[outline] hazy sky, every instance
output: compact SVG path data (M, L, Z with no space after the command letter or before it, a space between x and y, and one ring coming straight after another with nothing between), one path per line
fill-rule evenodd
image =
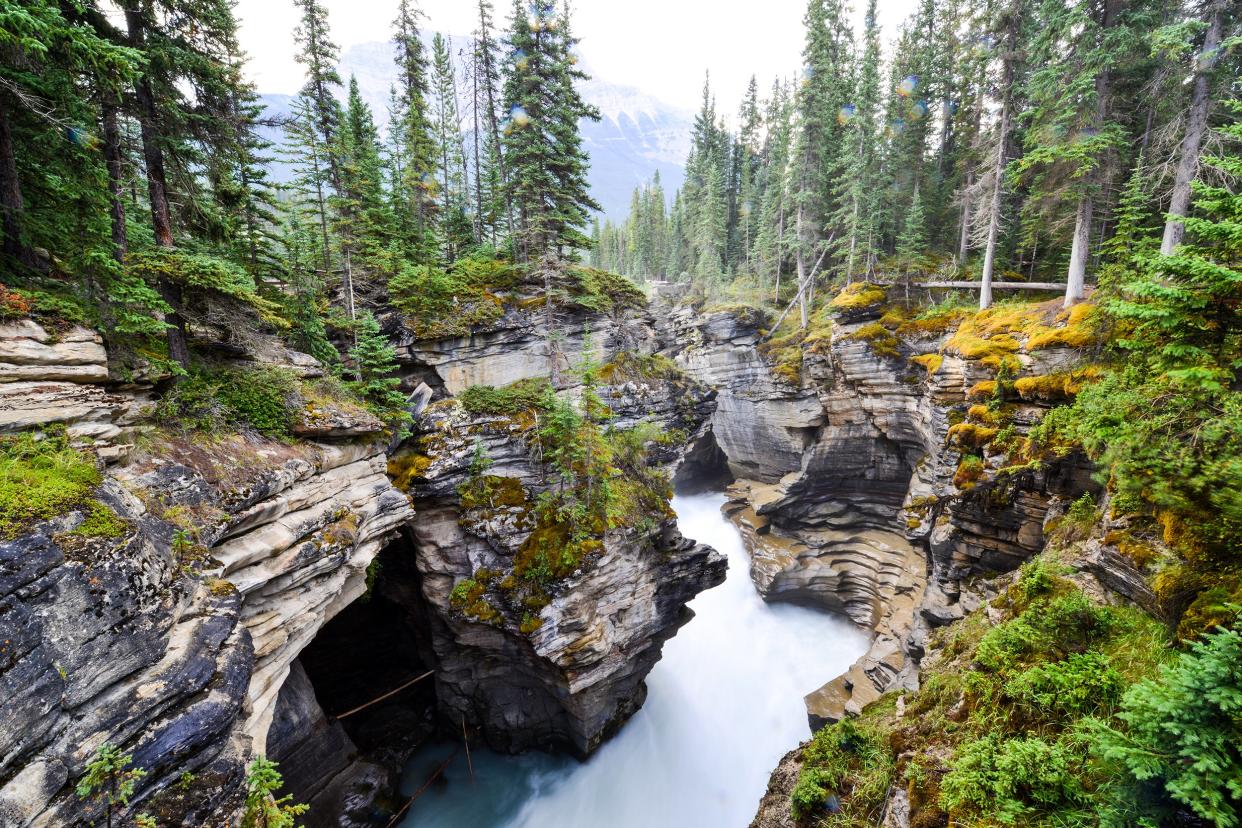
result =
M710 70L722 108L729 112L740 99L750 75L755 73L764 87L777 75L793 75L801 64L803 0L576 0L574 19L584 61L601 80L632 86L664 101L688 110L697 109L705 70ZM298 19L291 0L238 0L242 43L250 57L249 71L263 93L294 93L301 84L302 68L293 61L293 32ZM329 10L333 39L344 49L355 44L388 39L397 0L323 0ZM452 34L467 34L474 29L475 0L421 0L426 28ZM900 21L912 10L916 0L879 0L879 17L886 42L893 36ZM497 0L498 23L508 16L511 2Z

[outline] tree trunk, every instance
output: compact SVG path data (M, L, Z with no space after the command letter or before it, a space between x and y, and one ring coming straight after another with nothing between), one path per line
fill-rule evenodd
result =
M1201 54L1197 61L1186 131L1181 147L1161 248L1162 255L1170 255L1184 237L1185 226L1181 219L1188 214L1192 191L1191 185L1197 171L1201 146L1207 127L1211 103L1210 88L1210 73L1215 64L1222 33L1223 3L1218 0L1210 5L1207 11L1208 25Z
M172 229L170 208L167 195L166 174L158 124L158 113L149 80L144 74L135 83L135 97L146 169L153 228L156 244L166 250L175 247ZM166 279L160 279L157 284L158 291L171 310L165 314L166 334L169 356L184 369L189 368L189 355L186 334L186 324L182 314L182 288ZM138 2L129 2L124 8L131 46L141 51L145 43L145 5Z
M960 226L958 257L958 268L964 268L969 249L969 239L971 208L969 198L963 198ZM967 194L973 185L973 168L966 173L964 189Z
M1007 147L1012 115L1012 88L1014 82L1018 24L1022 9L1022 0L1015 0L1010 10L1006 28L1006 37L1001 87L1002 101L996 158L993 170L993 182L989 216L988 231L980 290L980 309L988 309L993 302L992 289L1002 204L1004 174L1007 161Z
M118 120L118 107L108 94L102 105L102 117L105 163L107 168L111 219L111 232L114 258L119 262L123 262L128 253L126 218L124 199L124 172Z
M1083 299L1085 294L1085 273L1089 247L1090 233L1093 214L1093 200L1085 195L1079 201L1076 213L1076 221L1067 280L1067 285L1064 304L1067 309Z
M554 389L560 385L560 374L559 355L556 343L556 337L555 310L553 300L553 277L557 264L555 254L549 253L542 258L542 264L544 275L545 307L545 340L549 361L549 373L551 384Z
M798 242L796 256L796 263L799 289L800 293L800 326L804 331L809 325L809 302L806 283L806 270L803 233L803 227L804 211L803 206L799 204L796 222L796 231Z
M8 106L4 97L0 96L0 208L3 237L2 249L6 256L28 265L32 258L21 237L21 222L24 206L16 162L14 144Z

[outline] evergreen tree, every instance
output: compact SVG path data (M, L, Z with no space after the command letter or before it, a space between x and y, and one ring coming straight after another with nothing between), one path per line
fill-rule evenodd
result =
M478 0L479 18L472 54L472 79L474 126L472 142L475 158L476 213L480 238L488 238L493 248L498 247L501 230L507 231L511 210L506 198L505 172L498 110L501 86L498 49L493 33L493 10L490 0Z
M457 257L474 242L467 206L467 187L465 161L457 99L457 89L450 44L438 33L433 36L433 77L431 102L432 133L438 148L438 165L437 187L440 201L441 235L445 257L451 261Z
M427 100L429 92L428 67L418 25L419 12L412 4L412 0L399 0L394 36L399 71L393 117L399 125L397 132L404 144L393 151L400 157L400 179L391 182L402 252L413 262L423 264L435 261L439 253L438 231L437 164L438 148L433 135Z
M347 105L340 128L339 146L335 154L338 158L339 194L336 200L337 227L343 253L346 276L346 315L351 319L356 318L354 289L365 288L371 276L379 274L389 275L394 269L388 261L388 254L394 235L394 220L382 186L382 165L378 134L370 109L362 98L355 78L351 77Z
M534 13L528 16L521 2L515 2L508 63L504 87L504 100L508 113L504 128L504 153L508 178L507 186L517 214L516 249L521 260L532 261L550 252L562 257L586 246L589 241L583 233L590 211L600 209L590 195L586 177L588 158L582 144L578 123L584 118L597 120L600 114L583 100L576 85L588 77L577 67L573 49L578 41L572 36L567 12L558 16L554 6L540 1L534 7Z

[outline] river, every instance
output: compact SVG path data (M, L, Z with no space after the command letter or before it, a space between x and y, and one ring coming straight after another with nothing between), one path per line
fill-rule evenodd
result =
M771 772L782 755L809 734L802 697L845 669L867 649L867 637L845 620L801 607L764 604L748 577L749 562L736 529L720 512L723 494L678 497L673 502L683 534L711 545L730 559L726 582L698 596L690 605L697 615L665 645L663 657L648 676L649 695L643 708L587 762L538 754L511 757L473 750L474 780L469 775L463 754L444 773L444 783L431 788L418 799L401 825L405 828L742 828L752 819ZM402 790L410 796L457 746L442 744L425 747L408 764Z

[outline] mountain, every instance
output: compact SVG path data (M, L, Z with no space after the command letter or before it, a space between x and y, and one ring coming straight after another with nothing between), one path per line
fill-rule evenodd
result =
M584 98L601 110L600 122L582 122L584 145L591 157L591 190L605 216L620 221L627 215L633 189L658 171L669 196L684 182L684 161L688 152L693 119L691 114L635 89L596 78L582 85ZM357 79L360 92L372 110L382 132L389 119L390 91L397 77L391 43L372 42L352 46L343 54L339 69L347 84L351 74ZM268 117L289 115L292 96L280 94L262 95ZM460 65L471 45L470 38L454 37L451 42ZM288 169L275 169L276 180L288 180ZM270 140L280 140L278 132L267 135Z

